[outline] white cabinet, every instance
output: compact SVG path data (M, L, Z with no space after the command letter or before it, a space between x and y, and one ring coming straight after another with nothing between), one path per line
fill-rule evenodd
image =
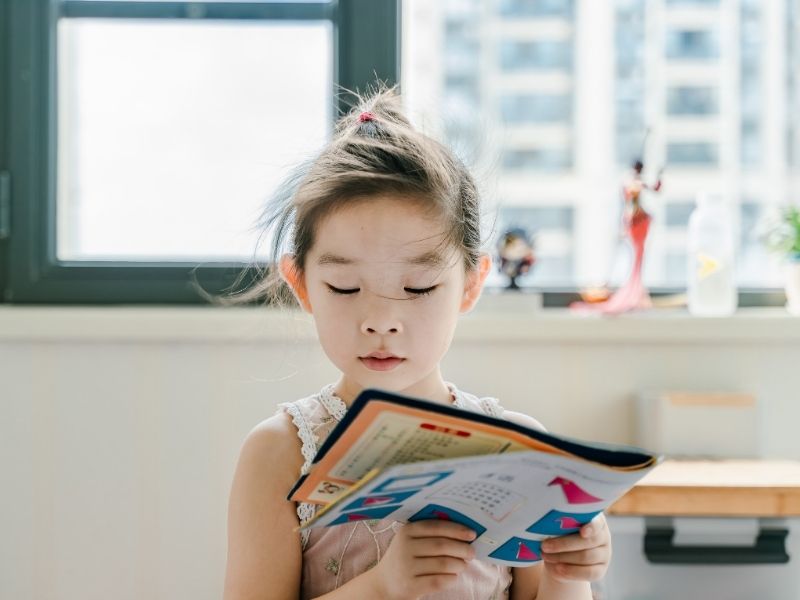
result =
M612 534L613 554L610 568L604 580L596 585L596 598L605 600L800 600L800 518L776 519L734 518L689 518L609 516L608 521Z

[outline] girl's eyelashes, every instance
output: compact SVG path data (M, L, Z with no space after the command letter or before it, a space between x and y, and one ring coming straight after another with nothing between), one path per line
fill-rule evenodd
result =
M420 296L426 295L431 293L439 286L435 285L427 288L409 288L407 287L403 290L408 293L413 295Z
M357 293L360 289L359 288L347 289L343 289L337 288L329 284L326 284L330 292L334 294L348 295Z
M416 296L423 296L432 293L439 285L435 285L425 288L415 288L405 287L404 291L408 294ZM348 289L344 288L338 288L330 284L326 284L331 293L339 295L351 295L360 291L360 288L352 288Z

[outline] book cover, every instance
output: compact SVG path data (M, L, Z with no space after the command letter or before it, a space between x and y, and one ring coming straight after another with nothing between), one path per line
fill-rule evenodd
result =
M512 566L524 566L540 561L539 543L548 537L573 533L625 493L659 461L660 457L639 448L580 441L454 407L371 389L362 392L320 448L308 474L299 479L288 498L322 505L303 529L390 518L404 523L424 519L448 519L475 529L478 536L474 543L477 558Z

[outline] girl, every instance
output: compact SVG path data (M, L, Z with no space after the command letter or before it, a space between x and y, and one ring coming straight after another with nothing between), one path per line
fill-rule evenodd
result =
M273 254L280 269L239 299L247 300L267 290L281 295L276 285L282 279L304 311L312 314L323 350L341 373L339 380L307 398L281 405L282 410L253 429L244 442L230 493L225 600L264 599L456 599L590 599L590 583L605 574L611 554L609 533L602 515L583 527L579 533L549 540L542 545L544 563L511 569L473 559L474 532L459 524L442 521L423 521L405 525L386 519L297 533L294 529L314 515L314 506L286 501L287 493L301 473L306 473L318 448L362 388L375 387L510 419L531 427L542 427L528 416L503 410L496 400L469 395L443 379L439 363L451 343L458 316L475 306L492 261L480 250L480 209L475 183L460 161L442 145L416 131L403 115L397 93L382 89L338 122L333 141L278 194L266 214L265 228L274 232ZM284 242L291 237L290 253L280 255Z

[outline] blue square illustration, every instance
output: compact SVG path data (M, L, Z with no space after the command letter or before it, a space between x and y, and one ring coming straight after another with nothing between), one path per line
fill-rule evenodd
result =
M445 520L452 521L467 526L476 532L476 538L486 531L485 527L463 514L450 508L435 504L430 504L409 518L409 522L432 519Z
M541 560L541 556L540 541L523 539L523 538L513 537L488 556L510 562L531 563Z
M420 489L437 483L452 473L452 471L448 472L441 472L402 476L388 479L379 486L372 490L371 494L378 493L412 490L418 491Z
M565 535L576 532L585 524L592 520L600 511L596 511L588 513L571 513L552 510L528 528L525 530L532 533L551 535Z
M374 508L385 505L394 504L401 504L403 501L417 493L416 490L401 492L393 492L384 494L372 495L358 498L346 506L341 510L345 511L366 508Z

